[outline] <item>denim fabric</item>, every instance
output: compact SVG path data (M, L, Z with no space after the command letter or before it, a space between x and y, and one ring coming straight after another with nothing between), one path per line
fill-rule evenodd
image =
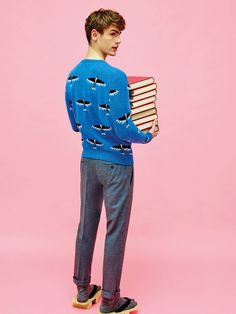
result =
M126 242L130 217L133 195L134 173L134 169L133 165L124 165L96 159L85 158L81 158L80 167L81 180L80 183L81 196L80 219L76 238L74 272L73 281L78 286L85 286L91 282L91 270L93 254L102 207L103 201L105 206L107 222L103 266L102 296L106 298L111 298L120 294L120 283Z

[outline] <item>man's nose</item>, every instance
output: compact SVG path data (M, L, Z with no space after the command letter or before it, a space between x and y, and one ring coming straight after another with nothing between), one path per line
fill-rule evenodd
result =
M119 44L121 43L121 40L119 35L116 39L116 43Z

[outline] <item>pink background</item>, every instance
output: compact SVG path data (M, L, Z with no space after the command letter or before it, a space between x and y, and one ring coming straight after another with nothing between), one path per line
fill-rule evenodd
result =
M235 85L235 1L225 0L133 1L37 1L23 0L18 2L10 0L2 4L1 13L1 109L1 265L0 270L1 292L0 313L30 313L75 313L80 310L71 307L71 299L77 290L72 282L74 255L74 244L79 216L79 165L81 150L80 135L71 130L64 101L64 86L67 73L87 53L87 44L84 31L84 22L89 13L102 7L118 10L127 21L127 28L122 35L122 42L116 58L108 57L106 61L121 68L129 75L154 75L158 84L158 105L160 133L154 141L147 145L134 145L135 163L135 193L121 286L123 295L136 298L140 307L139 313L150 314L236 314L236 280L235 265L236 259L235 166ZM101 283L105 216L103 212L95 251L92 282ZM97 313L97 305L87 313Z

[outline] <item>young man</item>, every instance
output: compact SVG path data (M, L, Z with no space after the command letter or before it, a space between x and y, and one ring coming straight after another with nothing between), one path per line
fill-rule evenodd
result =
M86 58L80 61L68 74L65 89L65 98L69 117L72 128L75 132L81 132L83 148L80 165L81 180L80 184L81 194L80 220L76 238L74 272L73 281L76 285L78 293L73 299L73 306L85 308L90 308L93 303L97 303L101 294L102 300L99 313L129 313L137 308L137 302L133 299L120 297L120 283L133 194L134 175L133 166L132 143L149 143L157 134L157 119L148 133L139 130L132 121L131 117L127 76L123 71L108 64L105 60L107 56L115 56L121 42L120 37L121 33L125 28L125 19L116 11L100 9L91 13L86 20L85 27L86 34L89 45ZM103 266L103 281L102 286L90 284L92 260L103 201L104 199L107 221L107 227Z

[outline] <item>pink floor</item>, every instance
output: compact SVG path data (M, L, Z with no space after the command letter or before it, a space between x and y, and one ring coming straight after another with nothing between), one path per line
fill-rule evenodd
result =
M233 225L220 224L215 221L208 222L204 224L185 217L177 217L171 218L164 214L156 215L157 221L149 223L149 228L143 231L136 222L141 208L137 205L132 217L133 222L130 229L126 250L126 254L121 287L123 295L135 297L139 303L139 313L180 314L234 314L236 309L235 240L235 229ZM75 221L70 221L71 217L65 217L64 221L60 218L51 219L45 223L41 221L41 228L37 224L35 231L31 225L22 230L16 219L11 221L13 228L11 234L5 234L5 241L2 241L1 252L1 313L7 314L20 313L82 313L86 311L71 307L71 299L76 290L72 282L74 237L76 230ZM103 214L94 256L93 273L93 282L101 283L102 252L105 227ZM88 313L96 313L99 305L95 305ZM24 222L19 217L19 223ZM144 225L149 222L144 220Z

